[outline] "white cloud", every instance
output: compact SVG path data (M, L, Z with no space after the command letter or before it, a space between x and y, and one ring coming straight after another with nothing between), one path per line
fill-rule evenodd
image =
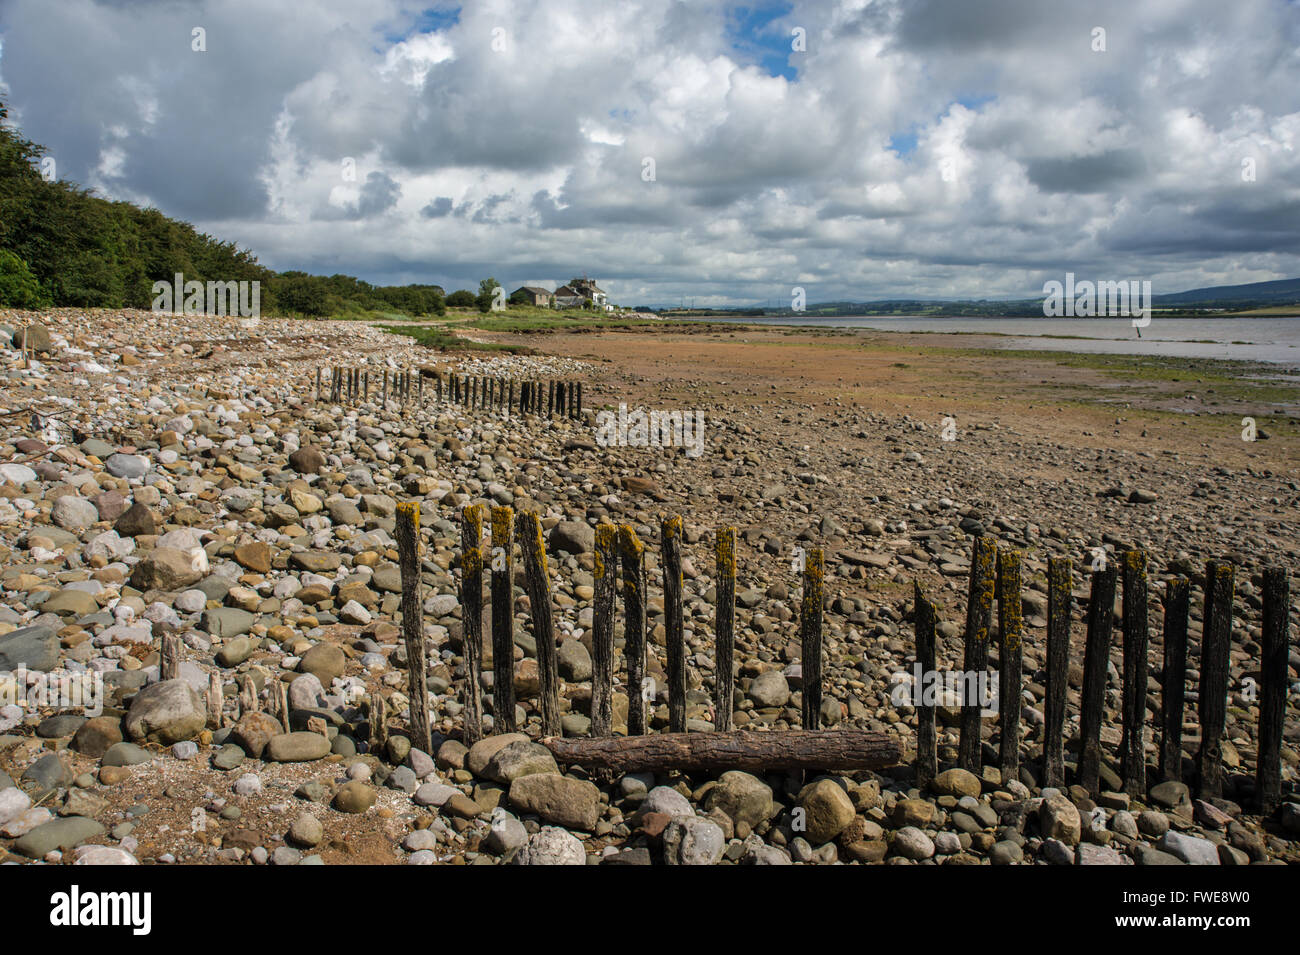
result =
M353 272L373 281L438 281L457 288L491 273L510 286L587 271L623 301L743 302L788 299L791 284L805 284L811 299L1028 294L1065 269L1151 277L1159 290L1300 274L1300 19L1284 0L1106 0L1049 12L1035 0L851 0L799 3L760 34L734 44L725 3L494 0L461 7L458 20L422 33L401 0L320 2L306 18L293 0L136 4L10 0L0 11L0 63L25 134L58 155L61 174L123 198L144 197L166 211L252 248L271 267ZM764 40L796 77L771 76L755 58ZM207 29L208 53L190 53L188 31L198 23ZM793 26L806 30L807 52L787 51ZM1107 52L1091 51L1091 29L1106 24ZM1242 182L1241 160L1256 159L1257 181ZM901 135L916 145L896 151L890 140ZM643 178L646 156L654 159L654 181ZM346 159L355 162L355 180L342 178Z

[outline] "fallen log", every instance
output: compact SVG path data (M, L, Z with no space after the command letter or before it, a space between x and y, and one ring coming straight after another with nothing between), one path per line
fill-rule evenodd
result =
M541 741L560 763L612 770L619 773L676 770L685 772L742 770L751 772L802 769L842 770L875 769L897 764L901 755L898 741L884 734L855 729L833 730L794 730L775 732L736 731L732 732L671 733L624 737L577 738L569 739L550 737Z

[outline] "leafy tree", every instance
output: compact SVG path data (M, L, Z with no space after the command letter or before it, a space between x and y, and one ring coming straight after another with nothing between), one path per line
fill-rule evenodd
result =
M446 303L448 307L473 307L476 303L476 298L474 294L468 290L458 290L447 296Z
M40 285L25 263L14 254L6 250L0 249L0 306L24 309L38 308L49 304L48 294Z
M490 312L495 296L495 290L501 287L495 278L488 278L480 281L479 292L475 299L475 304L480 312L485 313Z

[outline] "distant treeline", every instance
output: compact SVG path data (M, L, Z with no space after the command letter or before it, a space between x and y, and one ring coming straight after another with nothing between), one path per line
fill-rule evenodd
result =
M0 306L21 308L64 307L151 308L154 281L172 282L179 272L186 281L215 282L260 281L262 311L318 316L379 311L417 316L445 313L444 289L435 285L375 286L347 275L315 276L299 271L276 273L262 266L250 251L195 230L191 225L127 202L105 200L74 184L42 176L41 165L46 148L21 138L17 130L5 124L7 110L0 102Z

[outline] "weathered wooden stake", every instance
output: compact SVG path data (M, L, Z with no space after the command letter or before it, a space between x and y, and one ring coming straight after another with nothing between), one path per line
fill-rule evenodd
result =
M818 730L821 722L822 684L822 621L824 582L824 554L821 547L807 549L803 571L803 590L800 608L802 691L802 729L807 730Z
M1045 692L1044 763L1043 768L1044 786L1059 788L1064 785L1064 725L1068 692L1068 673L1072 592L1072 561L1068 558L1049 558L1048 573L1048 623L1046 661L1047 674Z
M493 678L494 733L515 732L513 581L513 512L509 506L493 506L491 513L491 571L490 576L492 613L494 680Z
M661 526L663 585L667 658L667 674L669 693L669 732L686 732L686 651L684 635L681 556L682 518L675 515L664 519Z
M420 535L420 508L417 502L405 502L398 505L396 511L396 532L402 588L401 600L402 628L407 652L410 717L409 723L412 746L428 754L431 748L431 729L428 705L427 674L427 658L423 627L423 609L421 595L421 569L419 553Z
M1206 563L1205 582L1205 601L1201 650L1201 680L1198 707L1201 741L1198 757L1198 794L1203 798L1219 797L1222 792L1222 739L1225 727L1234 586L1234 566L1226 561L1211 560Z
M386 746L388 737L386 721L386 703L384 697L377 691L371 694L369 700L369 727L370 731L369 748L370 753L381 753Z
M1080 721L1080 751L1078 765L1078 781L1095 799L1099 794L1100 766L1101 756L1100 737L1113 626L1113 615L1117 570L1113 563L1108 563L1105 569L1093 570L1089 602Z
M250 713L258 712L260 708L260 701L256 686L252 679L251 675L245 674L239 680L239 698L241 717Z
M916 780L919 788L925 790L938 773L935 700L931 697L927 702L924 683L913 686L914 700L918 718ZM919 583L914 582L914 625L917 663L924 681L937 677L936 664L936 625L937 613L935 605L925 597Z
M596 527L595 536L593 577L594 581L592 643L593 671L592 679L591 732L593 736L608 736L612 733L613 710L614 618L617 583L617 556L616 543L617 529L610 523L601 523Z
M1142 550L1129 550L1123 553L1123 577L1122 610L1123 632L1122 715L1123 733L1121 751L1122 773L1126 792L1131 796L1139 798L1145 795L1145 725L1149 635L1147 601L1147 555Z
M715 608L715 648L714 725L719 732L729 732L733 729L735 589L736 585L736 527L724 526L717 531L715 547L717 586L717 600Z
M460 600L462 611L463 651L466 663L468 685L465 702L463 741L466 746L471 746L482 737L481 672L482 668L482 613L483 599L482 576L483 569L482 548L483 505L471 504L464 508L462 516L462 567Z
M1281 801L1281 768L1280 749L1283 730L1288 678L1290 596L1288 579L1283 567L1268 567L1263 572L1263 607L1261 667L1261 693L1259 701L1259 720L1257 770L1257 798L1262 815L1270 815Z
M625 655L628 673L628 735L640 735L646 732L646 703L655 697L645 675L646 661L646 576L644 558L644 546L631 525L619 525L619 539L623 584Z
M162 681L177 679L180 675L180 668L182 641L178 634L169 632L162 634L160 654L160 670L159 677Z
M516 519L517 532L524 564L526 587L529 596L539 673L539 696L542 734L547 736L560 734L561 730L559 699L559 677L548 568L540 518L536 512L521 512Z
M1022 639L1023 635L1021 557L1019 550L1004 550L999 552L997 585L999 621L999 697L1000 739L999 762L1001 777L1005 782L1019 778L1020 719L1022 706L1023 652Z
M1185 695L1187 639L1190 592L1190 580L1181 576L1166 582L1163 621L1162 721L1159 773L1162 780L1182 781L1182 729Z
M996 572L997 547L991 536L979 536L973 544L969 584L965 634L964 667L966 678L963 682L965 697L978 697L980 693L971 691L986 671L989 634L991 629ZM960 768L979 774L982 766L981 735L981 701L964 697L962 701L958 763Z
M224 702L224 696L221 677L215 672L210 674L206 698L206 704L208 716L208 725L218 729L225 727Z

